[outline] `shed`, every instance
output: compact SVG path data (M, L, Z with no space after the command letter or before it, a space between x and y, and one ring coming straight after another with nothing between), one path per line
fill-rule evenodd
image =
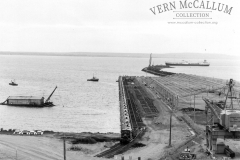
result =
M40 106L44 104L44 97L34 96L9 96L7 100L7 104L10 105L23 105L27 106L25 105L30 106Z

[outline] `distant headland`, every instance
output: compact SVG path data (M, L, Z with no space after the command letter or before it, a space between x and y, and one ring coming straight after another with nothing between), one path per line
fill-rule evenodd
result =
M0 51L0 55L15 55L34 56L73 56L92 57L120 57L139 58L149 58L149 53L130 53L110 52L16 52L4 51ZM167 58L186 59L196 59L198 58L203 59L222 59L227 58L236 57L238 56L224 54L210 53L154 53L154 58Z

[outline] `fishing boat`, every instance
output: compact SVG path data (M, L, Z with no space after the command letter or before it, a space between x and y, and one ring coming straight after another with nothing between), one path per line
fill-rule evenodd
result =
M89 79L87 79L87 81L91 81L98 82L100 80L98 78L93 75L93 78Z
M54 106L53 102L50 102L50 99L54 92L57 88L57 86L56 86L52 93L49 96L44 103L44 97L36 96L10 96L2 103L0 103L2 105L18 106L33 107L49 107Z
M18 84L14 81L12 81L8 84L14 86L18 86Z
M197 63L190 63L184 60L181 62L166 62L164 63L168 66L208 66L211 64L205 60L203 62Z

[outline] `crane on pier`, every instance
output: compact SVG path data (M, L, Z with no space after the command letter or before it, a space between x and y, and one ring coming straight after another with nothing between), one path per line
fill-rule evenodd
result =
M233 108L233 99L236 99L239 106L239 102L238 99L240 99L235 96L237 95L236 93L240 91L234 91L236 90L232 87L236 84L235 83L231 78L229 82L228 80L225 85L220 85L217 87L210 89L200 89L197 91L193 93L186 94L181 96L182 97L194 96L194 123L195 121L195 99L196 95L203 93L216 93L220 96L224 96L226 97L225 100L217 101L211 100L208 98L203 98L203 99L207 104L207 102L211 102L215 104L213 105L219 105L217 106L224 110L224 106L226 106L228 98L229 99L231 99L229 107L227 105L227 109L228 107Z
M235 83L232 78L226 85L227 89L227 93L225 95L225 100L220 103L206 98L202 98L205 102L206 106L205 105L206 121L206 134L207 150L211 153L213 154L218 153L225 153L229 154L229 156L233 157L236 155L231 150L229 147L225 147L224 151L219 149L217 142L218 138L219 139L233 138L240 137L240 111L238 107L237 109L237 105L239 108L239 100L238 102L239 97L236 96L233 86L235 85ZM235 99L237 103L233 103Z

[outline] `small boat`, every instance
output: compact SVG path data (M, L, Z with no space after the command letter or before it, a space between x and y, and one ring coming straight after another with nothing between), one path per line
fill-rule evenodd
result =
M14 86L18 86L17 82L16 84L15 81L10 81L12 82L8 84Z
M89 79L87 79L87 81L91 81L98 82L100 80L98 78L93 75L93 78Z

